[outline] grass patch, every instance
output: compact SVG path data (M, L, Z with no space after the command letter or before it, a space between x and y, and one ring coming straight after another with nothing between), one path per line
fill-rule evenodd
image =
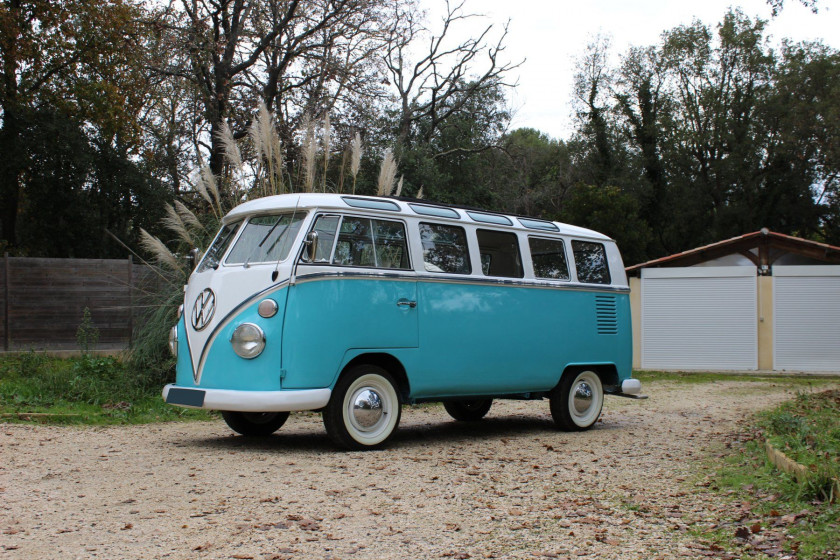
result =
M699 384L728 381L745 382L757 382L772 383L795 387L800 386L807 387L812 386L817 387L837 382L838 376L821 376L797 374L788 376L733 373L703 372L704 371L689 372L637 371L633 371L633 377L638 379L643 383L643 387L646 382L675 382L689 384Z
M800 394L795 399L757 416L752 427L727 444L729 448L711 481L710 488L726 496L733 504L720 523L708 530L699 530L697 535L709 543L712 550L726 551L720 557L739 558L777 557L782 553L791 554L800 559L820 560L840 557L840 502L829 503L830 485L826 481L837 474L840 463L840 391L831 390L820 393ZM809 483L802 484L775 468L767 459L764 447L765 438L796 460L810 466L814 476Z
M88 355L70 358L57 358L34 352L0 357L0 420L11 422L33 422L59 424L89 424L98 425L143 423L163 421L214 418L215 414L207 411L186 409L164 404L160 394L161 386L132 371L123 361L113 357ZM20 416L26 413L34 413L28 420Z
M799 394L796 399L785 403L773 410L760 415L759 425L763 430L766 438L772 445L786 454L789 458L807 467L811 473L811 479L807 485L813 488L808 491L824 499L829 497L833 478L840 478L840 390L830 390L818 393Z

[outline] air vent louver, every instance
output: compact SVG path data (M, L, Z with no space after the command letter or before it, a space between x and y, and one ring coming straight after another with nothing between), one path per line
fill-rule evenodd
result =
M595 295L597 333L604 335L614 335L618 334L618 327L616 303L616 297L611 295Z

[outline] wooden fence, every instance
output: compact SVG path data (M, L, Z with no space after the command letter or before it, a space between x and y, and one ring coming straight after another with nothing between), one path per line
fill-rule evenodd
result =
M140 285L149 280L149 269L144 265L134 264L130 258L123 260L81 259L63 259L11 257L5 255L0 272L0 336L3 351L50 350L78 350L76 332L82 322L85 308L89 309L93 325L99 332L98 350L119 350L129 347L136 316L136 294Z

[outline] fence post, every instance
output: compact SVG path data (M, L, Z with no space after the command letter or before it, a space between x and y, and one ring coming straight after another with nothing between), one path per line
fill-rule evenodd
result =
M10 348L10 343L11 339L9 313L10 309L10 292L9 255L7 251L4 255L4 329L5 333L4 342L4 350L8 352Z
M133 259L131 255L129 255L127 260L128 272L128 279L127 283L128 287L128 296L129 304L128 315L129 337L129 348L131 348L133 341L133 330L134 320L133 293L134 289L133 280Z

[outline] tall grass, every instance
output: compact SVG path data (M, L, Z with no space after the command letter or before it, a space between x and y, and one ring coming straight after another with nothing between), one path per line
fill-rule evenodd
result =
M142 259L153 271L152 277L140 289L137 299L140 315L130 354L131 369L157 383L164 381L174 369L174 360L169 354L167 344L169 331L176 321L176 310L183 300L183 287L190 273L184 257L193 247L207 249L227 212L226 201L238 203L248 199L291 192L314 192L316 183L316 162L318 147L314 122L307 114L303 118L299 173L299 181L295 185L285 170L284 151L274 118L262 102L246 134L254 160L247 166L242 159L242 151L229 125L222 123L218 137L224 149L228 176L216 177L207 165L201 165L192 178L193 191L186 194L194 201L204 201L204 209L192 212L184 201L177 201L167 209L163 224L173 234L175 249L171 249L160 239L141 229L141 247L149 259ZM378 191L382 196L393 193L398 164L390 149L384 155L379 177ZM320 146L323 152L322 190L326 192L332 131L330 119L327 114L322 122ZM361 168L362 146L361 137L357 131L350 144L350 171L353 178L352 193L356 192L357 177ZM246 168L253 175L246 178ZM401 192L402 178L397 191Z

